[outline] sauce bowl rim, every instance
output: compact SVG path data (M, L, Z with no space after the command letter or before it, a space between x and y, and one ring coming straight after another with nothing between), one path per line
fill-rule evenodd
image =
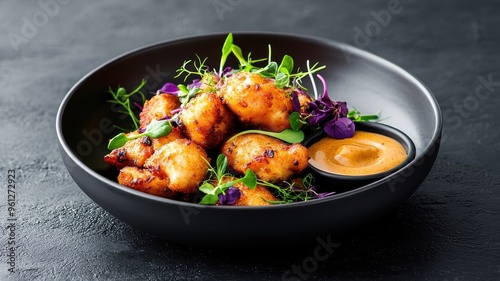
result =
M416 148L414 143L408 135L402 131L396 128L386 124L375 122L354 122L357 131L362 131L376 133L389 137L395 140L405 148L407 155L401 163L390 169L379 173L364 175L345 175L328 172L320 169L316 167L309 162L307 166L317 174L323 177L340 181L347 181L351 182L358 181L377 180L383 178L392 174L408 165L411 161L415 159L416 153ZM309 135L302 143L307 148L308 148L318 141L327 136L326 132L324 130L320 130Z

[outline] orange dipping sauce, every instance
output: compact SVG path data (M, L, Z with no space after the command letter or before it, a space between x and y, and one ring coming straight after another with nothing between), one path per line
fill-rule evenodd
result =
M387 171L395 167L401 163L406 159L407 155L406 149L397 141L389 137L380 134L362 131L356 131L352 138L340 139L335 139L326 137L315 143L308 148L310 158L309 163L319 169L328 172L341 175L356 176L360 176L376 174Z

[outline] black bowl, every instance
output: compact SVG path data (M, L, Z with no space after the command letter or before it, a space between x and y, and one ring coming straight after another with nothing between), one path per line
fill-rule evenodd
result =
M415 158L416 150L414 143L407 135L400 130L382 123L366 122L355 122L355 127L356 131L362 131L376 133L392 138L401 144L406 151L407 157L399 164L389 170L375 174L354 176L330 173L320 169L309 163L309 168L315 177L316 183L321 186L325 186L329 191L342 192L358 187L362 186L383 178L401 169L411 162ZM311 134L302 142L304 146L309 147L320 140L327 136L323 129Z
M442 128L442 118L438 103L428 89L406 71L379 57L345 44L325 39L285 34L265 33L234 33L234 41L246 53L251 52L254 58L268 57L268 44L272 45L273 57L279 61L286 53L294 58L296 66L305 69L307 60L328 66L321 72L329 84L329 92L334 100L344 100L363 113L370 114L383 110L385 123L403 131L414 141L416 149L415 159L401 169L379 180L352 190L321 199L282 205L258 207L205 206L157 197L119 185L116 181L117 171L102 160L107 151L107 140L118 133L111 124L125 125L123 116L106 101L110 96L106 93L109 86L116 87L120 85L130 89L138 85L144 77L148 80L146 89L153 91L161 87L163 83L174 81L175 71L187 59L196 59L195 53L202 58L208 57L207 64L218 67L221 50L226 34L221 33L173 40L148 46L129 52L101 65L77 82L70 90L62 102L57 115L56 127L62 158L70 174L82 190L99 205L117 218L134 227L168 240L194 245L219 246L243 246L284 243L292 243L322 235L339 233L368 221L396 207L410 196L422 183L431 169L438 153ZM236 65L238 61L230 59L226 65Z

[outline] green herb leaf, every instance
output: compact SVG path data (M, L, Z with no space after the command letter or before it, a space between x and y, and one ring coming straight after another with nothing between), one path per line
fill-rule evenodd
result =
M232 51L233 41L233 37L232 33L229 33L226 38L222 48L222 54L220 64L219 73L222 73L224 67L225 61L226 63L227 58Z
M121 133L112 138L108 144L108 149L112 150L123 146L127 141L138 138L143 136L147 136L153 138L157 138L162 137L168 135L172 131L172 127L169 120L155 120L150 123L146 128L146 130L142 133L129 136L123 133Z
M241 48L235 45L232 45L231 48L233 54L235 55L239 62L242 67L246 67L248 63L246 59L244 57L242 53L242 52Z
M288 55L285 55L283 58L281 63L278 69L278 71L283 73L289 75L293 72L294 62L292 57Z
M112 150L123 146L129 139L126 135L125 133L120 133L114 137L109 141L107 149Z
M300 114L297 112L295 111L291 113L289 118L290 124L291 127L293 131L299 131L300 129L301 122L300 118Z
M172 131L172 127L169 120L162 120L158 121L154 120L156 121L151 122L146 128L145 132L140 135L145 135L150 137L153 138L157 138L162 137L168 135Z
M199 203L199 204L206 205L215 205L218 201L218 195L210 194L206 194L208 195L205 195Z
M248 169L247 169L244 177L238 180L240 182L247 186L248 188L253 189L257 186L257 178L255 174L252 170Z
M222 178L225 173L227 168L228 162L226 155L222 154L220 154L217 159L216 163L217 171L217 176L218 178Z
M300 131L295 131L291 129L286 129L281 132L277 133L278 132L271 132L260 130L249 130L243 131L233 136L229 139L226 141L228 142L241 135L254 133L259 134L270 136L284 141L290 143L298 143L303 141L305 136L303 132L304 131L298 130Z
M288 85L289 85L290 81L290 76L285 74L286 73L280 72L276 75L275 81L275 85L279 88L281 89Z
M276 62L270 62L269 64L262 68L254 72L266 78L275 78L277 74L277 72L278 66Z
M198 188L202 192L206 194L213 194L215 187L211 184L207 182L206 182Z

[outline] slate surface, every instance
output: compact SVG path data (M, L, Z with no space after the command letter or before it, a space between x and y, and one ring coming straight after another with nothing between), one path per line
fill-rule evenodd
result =
M0 225L0 280L370 280L500 280L500 163L498 159L500 148L500 1L412 1L408 0L352 1L251 1L233 0L187 1L99 1L42 0L38 1L0 1L0 104L1 158ZM68 174L60 158L55 131L55 117L59 104L71 86L89 71L111 58L131 49L159 41L191 35L242 30L277 31L317 36L342 41L374 53L395 63L412 73L428 86L437 97L444 114L444 140L437 162L425 182L409 200L383 218L331 240L340 245L323 261L313 262L316 241L284 252L264 248L251 253L202 249L165 242L133 229L109 215L82 193ZM8 205L8 170L16 170L16 229L10 227ZM9 236L16 242L14 274L9 272L10 265ZM358 29L371 37L357 35Z

